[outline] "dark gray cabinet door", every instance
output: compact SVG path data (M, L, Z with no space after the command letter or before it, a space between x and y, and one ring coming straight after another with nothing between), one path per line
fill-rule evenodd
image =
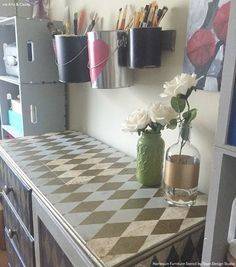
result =
M40 260L41 266L46 267L73 267L72 263L70 262L68 258L63 251L51 234L41 220L39 220L38 228L39 234L39 240Z
M37 196L33 193L32 201L33 205L34 236L35 243L35 247L36 267L104 267L104 265L93 256L84 245L75 236L68 225L64 222L61 219L55 212L49 203L42 202L42 200Z

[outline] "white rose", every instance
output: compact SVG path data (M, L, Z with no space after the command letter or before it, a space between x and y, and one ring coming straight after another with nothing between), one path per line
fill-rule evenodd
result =
M135 111L130 115L128 117L125 121L125 122L122 128L123 131L132 132L137 132L138 130L145 129L150 122L150 118L148 112L148 111L142 109L138 109L140 110Z
M164 88L164 92L160 95L163 97L170 96L172 97L175 96L179 94L186 94L188 89L192 87L192 86L196 86L197 83L199 79L197 79L197 75L195 74L191 74L191 75L183 73L181 75L177 75L174 79L168 82L165 82L163 88Z
M156 103L152 104L149 110L149 115L151 119L152 122L161 124L163 126L168 125L171 120L176 118L178 114L174 111L172 107L166 104L162 103Z

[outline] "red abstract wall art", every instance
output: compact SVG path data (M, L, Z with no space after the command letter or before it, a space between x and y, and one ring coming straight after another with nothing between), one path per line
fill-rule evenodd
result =
M196 73L198 77L204 76L198 83L198 88L211 91L220 91L222 73L225 47L230 9L230 0L190 0L189 5L189 15L187 33L187 38L185 51L183 71L186 73Z

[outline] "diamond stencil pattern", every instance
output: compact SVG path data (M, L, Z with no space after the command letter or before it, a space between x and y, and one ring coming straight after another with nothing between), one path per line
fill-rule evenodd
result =
M49 134L35 137L29 137L4 141L0 144L8 154L50 201L87 244L88 248L100 258L108 267L145 251L153 246L157 247L163 240L163 236L172 237L184 235L184 231L195 227L200 224L204 225L207 200L205 195L199 194L197 203L202 203L193 207L175 208L168 206L163 197L163 193L157 188L146 188L136 181L135 174L135 162L133 158L129 157L93 138L78 132L68 132ZM98 248L96 244L102 244L103 248ZM182 225L189 225L183 229ZM149 240L155 240L149 244Z

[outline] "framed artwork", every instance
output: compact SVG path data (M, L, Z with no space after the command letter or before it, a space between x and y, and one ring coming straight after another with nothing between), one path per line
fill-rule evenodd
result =
M187 38L184 57L183 72L188 73L196 73L198 77L203 77L199 81L197 86L200 89L212 91L220 91L222 73L224 56L225 45L227 33L230 10L230 0L189 0L189 14L187 30Z

